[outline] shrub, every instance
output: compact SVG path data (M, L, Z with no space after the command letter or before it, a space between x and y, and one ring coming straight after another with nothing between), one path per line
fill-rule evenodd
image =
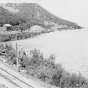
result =
M87 78L86 80L83 76L82 78L82 75L71 74L71 73L65 71L60 64L55 64L54 59L55 61L55 57L52 55L48 56L50 57L46 59L44 59L43 54L42 54L38 51L36 49L32 51L30 51L30 60L28 62L26 70L27 70L28 74L33 76L45 82L58 87L65 88L78 88L76 87L81 88L81 87L85 88L86 85L88 85L87 81L88 83Z
M32 51L30 51L31 59L31 64L35 66L39 66L42 62L44 60L43 55L44 54L42 54L38 51L36 49Z
M38 51L36 49L32 51L30 51L30 58L28 62L28 67L27 65L26 69L28 72L28 73L33 75L33 73L36 77L37 75L36 71L37 72L36 70L41 64L43 60L44 59L42 54ZM31 73L30 71L31 69Z
M10 36L5 34L6 35L2 34L4 35L1 35L1 37L0 41L2 42L11 41L11 37Z
M43 54L39 52L41 51L35 49L31 51L30 50L30 54L28 57L27 54L26 55L25 51L20 51L19 54L19 61L20 67L25 69L26 71L27 69L27 74L37 78L45 82L55 86L57 87L66 88L87 88L88 86L88 80L81 75L79 75L81 74L77 75L73 73L73 74L70 73L65 71L60 64L55 64L54 59L55 61L55 59L54 55L50 55L47 59L44 59ZM3 48L1 44L2 49L5 49L6 55L6 57L8 57L7 61L12 63L15 63L16 65L16 53L12 46L9 44L5 44L4 46L3 44Z
M19 61L20 67L25 68L27 68L29 61L29 59L24 51L19 51Z
M11 44L9 43L3 43L2 46L2 51L3 55L6 57L8 64L10 62L16 64L16 53Z
M60 88L60 81L62 77L64 72L63 68L59 65L58 67L57 65L56 72L52 77L51 84L52 85L59 86Z

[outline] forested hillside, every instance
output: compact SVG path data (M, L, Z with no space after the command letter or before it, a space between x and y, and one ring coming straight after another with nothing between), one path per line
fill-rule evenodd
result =
M15 27L17 26L19 31L19 29L23 30L27 29L34 25L38 25L44 27L44 28L48 28L55 27L59 29L59 28L63 28L63 29L67 28L70 29L68 28L72 29L70 28L78 29L82 28L76 24L76 23L64 20L56 16L55 16L37 4L35 3L22 3L18 4L8 3L6 4L1 4L0 7L0 26L2 26L4 24L10 24Z

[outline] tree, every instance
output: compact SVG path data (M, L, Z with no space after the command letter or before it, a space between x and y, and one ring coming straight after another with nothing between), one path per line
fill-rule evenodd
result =
M20 25L21 30L25 30L28 29L28 25L25 23L21 24Z

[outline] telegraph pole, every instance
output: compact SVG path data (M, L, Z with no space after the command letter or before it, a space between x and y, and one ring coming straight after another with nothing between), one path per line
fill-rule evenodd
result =
M20 71L19 66L19 61L18 56L18 52L17 41L16 44L16 55L17 67L17 71L19 72Z

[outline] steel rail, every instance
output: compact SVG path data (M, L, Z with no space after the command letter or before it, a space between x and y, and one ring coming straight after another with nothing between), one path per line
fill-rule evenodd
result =
M0 67L1 70L7 73L19 81L23 83L32 88L35 88L33 87L27 83L18 78L7 71ZM13 82L5 76L0 73L0 75L7 79L14 84L17 85L17 84ZM19 87L21 88L20 85Z

